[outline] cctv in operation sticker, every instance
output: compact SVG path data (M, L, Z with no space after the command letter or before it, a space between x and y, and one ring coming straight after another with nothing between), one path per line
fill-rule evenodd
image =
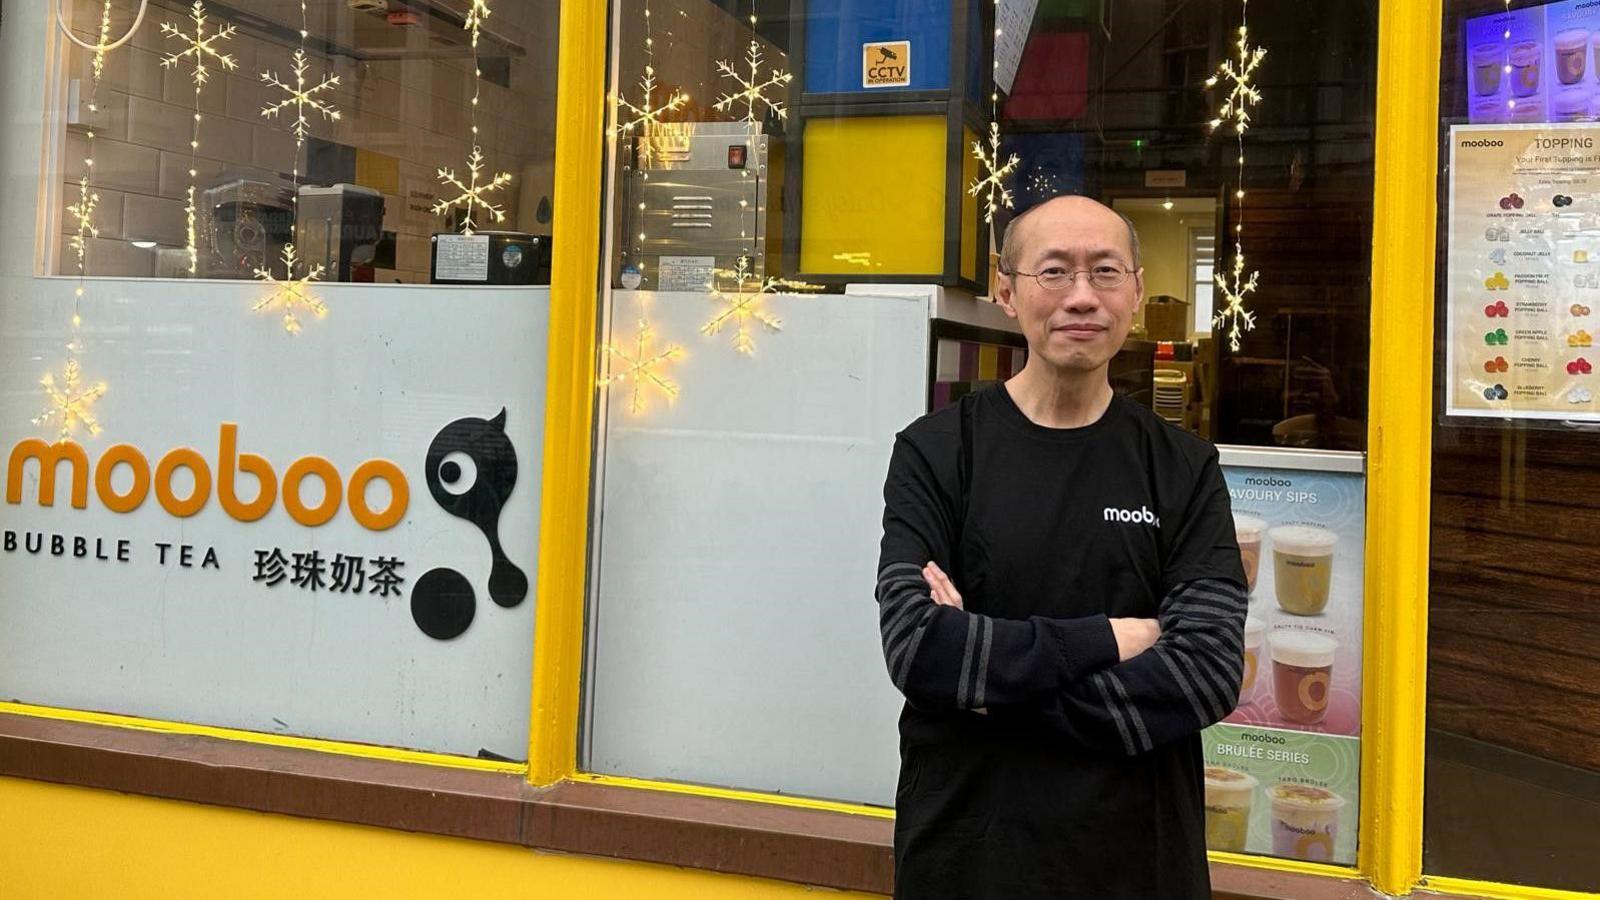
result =
M909 86L911 81L911 41L900 41L870 42L863 44L863 88L898 87Z

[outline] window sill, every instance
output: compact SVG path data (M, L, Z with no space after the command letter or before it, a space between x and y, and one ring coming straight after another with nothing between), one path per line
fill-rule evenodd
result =
M463 770L200 737L0 713L0 775L280 814L511 844L546 850L665 864L849 890L888 894L892 885L892 821L875 817L573 781L546 788L531 787L520 775ZM1280 872L1227 863L1212 863L1218 900L1341 900L1376 897L1360 880Z

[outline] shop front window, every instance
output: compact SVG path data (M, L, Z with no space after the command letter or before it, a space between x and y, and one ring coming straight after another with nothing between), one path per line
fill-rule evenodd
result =
M1600 198L1600 91L1600 13L1583 3L1449 2L1445 6L1441 63L1436 402L1433 461L1424 865L1426 873L1586 892L1600 880L1600 693L1593 684L1600 669L1600 619L1588 574L1595 555L1592 447L1600 421L1594 371L1600 225L1592 207Z
M919 415L1007 378L1026 365L1026 343L991 295L1002 229L1019 211L1061 193L1091 196L1129 217L1141 236L1146 297L1128 345L1112 364L1113 386L1174 424L1220 445L1253 589L1244 703L1205 739L1212 848L1353 865L1358 815L1364 505L1377 3L1357 3L1317 17L1289 2L1103 3L934 0L918 3L620 0L613 5L611 189L605 260L584 764L589 770L890 806L897 767L895 721L901 701L885 674L872 596L883 479L894 434Z
M557 4L402 3L70 0L6 5L5 28L30 35L0 65L7 124L0 145L0 438L7 479L0 519L0 697L22 703L505 760L526 760L548 300Z

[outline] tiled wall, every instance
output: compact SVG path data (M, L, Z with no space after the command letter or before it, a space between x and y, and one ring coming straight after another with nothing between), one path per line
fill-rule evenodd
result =
M155 253L130 245L136 238L181 248L185 242L184 208L194 92L187 65L163 69L160 55L182 45L159 32L163 21L191 30L187 3L157 0L130 43L108 54L98 100L94 165L100 238L91 243L90 275L145 276L156 274ZM398 159L398 192L385 191L385 229L397 232L395 270L378 270L377 281L426 282L431 235L445 224L425 208L446 191L434 175L438 165L464 171L469 145L470 58L329 59L316 52L319 22L339 22L346 33L328 35L335 43L351 44L350 13L343 0L311 0L312 53L307 77L318 81L324 72L340 76L340 86L323 95L342 112L338 123L311 112L311 135ZM484 81L479 110L480 140L490 166L514 175L513 185L497 194L510 218L497 228L549 233L532 215L538 199L551 194L554 123L555 3L500 4L495 25L521 37L529 55L511 60L511 89ZM267 120L260 109L283 96L259 78L264 70L290 81L293 44L241 30L217 47L235 58L239 67L229 74L215 68L201 95L202 125L197 169L200 188L237 177L288 182L293 163L292 109ZM61 274L76 273L76 260L65 244L77 225L64 209L76 200L84 153L84 124L67 127L66 142L54 169L63 183L56 223L61 245L51 270ZM92 42L101 4L92 0L74 0L76 33ZM73 45L68 78L80 79L82 101L88 102L91 53ZM210 29L227 22L225 8L210 3ZM274 15L292 7L297 19L298 3L279 2Z

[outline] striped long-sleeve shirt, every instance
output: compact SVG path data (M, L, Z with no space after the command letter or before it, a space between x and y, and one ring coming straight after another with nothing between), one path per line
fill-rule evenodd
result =
M1198 732L1234 706L1242 661L1245 578L1215 450L1120 397L1091 427L1067 430L1042 428L1026 418L1001 388L982 391L914 423L898 437L886 482L884 525L877 586L880 631L889 677L908 699L900 719L902 766L896 794L896 897L1027 900L1060 897L1196 899L1209 896ZM1158 618L1163 632L1154 647L1120 663L1111 617ZM935 605L920 570L930 561L946 571L962 594L964 609Z
M909 431L898 440L885 490L884 549L877 587L882 647L891 680L913 705L928 710L995 711L1019 707L1038 713L1054 729L1093 747L1137 753L1200 730L1227 715L1237 703L1243 667L1246 602L1226 494L1212 450L1193 464L1180 455L1171 461L1176 489L1151 493L1179 494L1180 504L1143 497L1137 506L1082 503L1083 527L1121 533L1133 526L1157 525L1148 535L1150 570L1133 579L1098 578L1092 567L1102 565L1110 576L1138 564L1139 541L1110 540L1104 559L1086 555L1071 566L1081 583L1104 585L1088 596L1050 597L1050 581L1038 578L1035 596L997 598L986 593L997 573L980 570L995 557L981 516L991 505L967 495L969 478L981 492L985 473L962 458L962 439L958 420L956 429ZM1162 635L1151 649L1121 663L1107 613L1159 619ZM921 568L930 561L948 570L968 597L966 610L934 604ZM1005 521L1025 523L1018 538L1050 528L1023 504L1072 487L1059 482L1030 497L1025 485ZM1119 455L1088 461L1091 468L1128 468L1135 477L1148 471ZM1208 562L1180 557L1197 536ZM1107 474L1094 482L1115 491L1121 478ZM1040 558L1040 570L1059 568L1060 559ZM1086 615L1050 615L1074 605ZM1200 576L1177 581L1185 568ZM1033 614L989 615L995 609ZM1070 580L1057 589L1073 594ZM1029 582L1027 573L1006 580Z
M1247 601L1242 590L1228 580L1204 579L1179 585L1164 599L1159 612L1162 635L1150 650L1118 664L1116 643L1105 615L1061 620L1035 616L1023 621L999 619L933 603L919 566L893 562L879 576L880 633L891 679L909 701L924 708L974 711L1016 706L1036 708L1055 729L1095 747L1137 753L1195 732L1224 718L1237 704L1243 672L1243 626Z

